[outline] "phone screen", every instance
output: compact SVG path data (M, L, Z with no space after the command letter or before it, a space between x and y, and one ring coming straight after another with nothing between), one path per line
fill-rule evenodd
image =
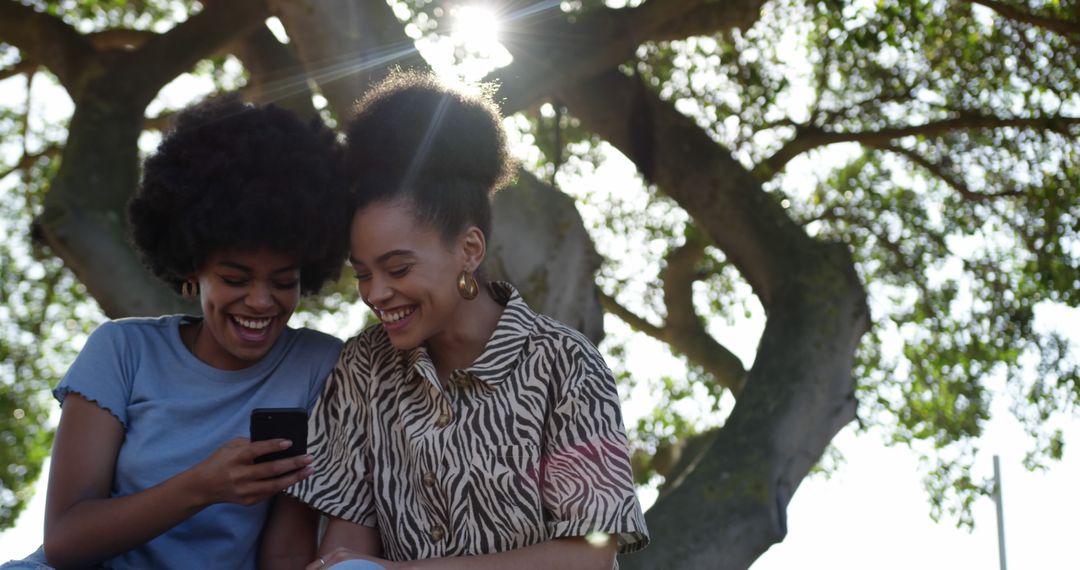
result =
M284 450L260 456L255 459L256 463L271 461L283 458L306 454L307 450L307 427L308 419L306 411L301 408L262 408L252 410L250 424L250 441L256 441L279 438L292 440L292 446Z

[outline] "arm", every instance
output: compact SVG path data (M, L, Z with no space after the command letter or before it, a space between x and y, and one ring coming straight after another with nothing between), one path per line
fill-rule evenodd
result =
M316 553L318 526L318 513L295 498L281 493L275 498L269 519L261 537L259 552L259 568L266 570L281 570L300 567L316 558Z
M289 446L286 440L273 440L250 443L243 439L230 441L199 464L151 488L129 496L110 498L116 458L124 438L123 427L113 415L74 391L66 396L56 436L46 502L44 547L49 565L59 568L94 564L143 544L214 503L229 502L250 505L265 499L311 473L305 468L311 459L307 457L290 458L256 465L252 463L254 457Z
M607 540L596 544L584 538L578 537L559 538L519 549L499 553L462 557L433 559L405 562L392 562L376 558L363 552L342 547L330 549L322 548L320 554L328 566L349 559L363 559L375 562L389 569L444 570L500 570L505 568L546 570L552 568L571 570L611 570L614 565L616 549L614 540L609 535ZM317 570L323 566L320 560L306 566L306 570ZM371 532L377 536L377 529L370 528Z
M381 556L382 550L381 539L377 528L357 524L331 515L319 549L319 554L330 564L330 558L335 552L348 551L356 555L371 557Z

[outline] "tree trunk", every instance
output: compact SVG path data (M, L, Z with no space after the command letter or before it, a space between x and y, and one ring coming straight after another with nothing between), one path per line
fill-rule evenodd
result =
M145 103L117 90L111 76L102 76L88 86L77 99L59 169L45 198L45 207L37 225L46 242L75 274L109 317L171 313L185 307L179 297L149 274L130 245L127 232L126 203L138 183L139 171L138 140L141 133Z
M854 350L869 324L865 296L843 245L821 244L791 260L792 274L777 290L753 367L735 408L711 444L683 473L672 480L646 516L655 546L620 561L622 568L744 569L786 534L786 509L794 492L837 432L855 416L855 401L852 371Z
M813 241L761 187L757 179L687 117L632 78L613 71L561 91L561 98L586 127L599 134L633 160L645 177L678 202L748 280L767 311L767 322L753 365L733 411L711 445L671 482L646 516L657 547L624 559L624 568L746 568L771 545L786 535L786 509L793 493L838 431L855 416L853 369L855 348L870 324L865 294L845 246Z
M517 183L496 195L493 214L494 226L487 267L493 277L509 280L516 285L530 306L582 332L596 344L603 338L603 312L599 302L594 277L600 265L600 260L572 198L545 183L523 170L519 170Z

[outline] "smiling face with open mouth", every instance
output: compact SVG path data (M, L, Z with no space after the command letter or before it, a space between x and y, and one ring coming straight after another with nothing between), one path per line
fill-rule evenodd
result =
M457 276L467 264L465 254L453 243L447 243L434 227L418 222L407 201L390 201L372 204L358 211L352 223L350 261L356 273L360 295L380 320L396 349L403 350L414 348L450 331L456 320L467 318L467 312L462 307L462 300L456 289Z
M194 340L194 354L201 360L219 369L236 370L251 366L265 356L283 331L298 303L300 295L300 276L299 263L294 257L264 249L249 252L227 251L213 254L197 276L199 284L204 321Z

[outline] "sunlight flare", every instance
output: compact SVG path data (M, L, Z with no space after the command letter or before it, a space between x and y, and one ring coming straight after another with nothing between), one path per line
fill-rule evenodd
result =
M454 20L453 36L459 41L479 51L489 51L492 45L498 43L499 27L499 19L491 8L473 5L468 5L455 9Z

